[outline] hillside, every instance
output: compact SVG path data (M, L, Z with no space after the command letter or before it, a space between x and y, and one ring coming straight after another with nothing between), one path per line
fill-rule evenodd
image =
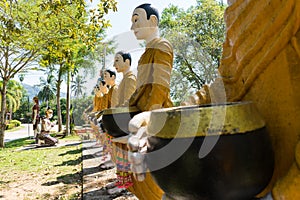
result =
M22 83L23 86L27 91L29 98L30 99L32 99L35 95L36 97L39 91L39 88L36 86L29 85L24 83ZM66 93L62 92L60 94L61 99L62 98L66 98Z

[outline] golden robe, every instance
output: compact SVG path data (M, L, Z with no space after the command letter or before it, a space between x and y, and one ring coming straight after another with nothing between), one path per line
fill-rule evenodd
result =
M111 86L111 87L106 95L103 96L107 96L107 108L116 107L116 106L118 103L118 86L116 85L115 85Z
M135 106L142 111L147 111L155 109L162 108L172 107L173 105L170 98L170 77L173 64L173 48L171 44L166 40L162 38L157 38L148 43L145 51L139 60L137 70L138 70L137 77L137 88L135 92L132 96L129 102L129 106Z
M123 106L130 98L135 91L136 89L136 76L131 72L133 71L128 71L124 76L118 87L118 102L117 106Z
M166 40L162 38L157 38L148 43L145 50L138 63L137 84L137 88L135 92L130 99L129 106L135 106L142 111L147 111L155 109L163 108L172 107L173 105L170 98L170 80L171 72L173 64L173 48L171 44ZM147 171L145 180L143 182L139 182L133 178L134 185L127 189L134 194L140 199L147 200L149 199L154 200L158 200L162 199L163 192L160 188L155 182L152 178L151 173Z

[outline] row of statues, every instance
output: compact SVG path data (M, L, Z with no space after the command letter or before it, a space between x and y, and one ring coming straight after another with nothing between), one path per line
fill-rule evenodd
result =
M157 10L149 4L142 4L134 9L131 20L132 24L131 29L138 40L144 40L146 44L145 52L140 57L137 68L137 73L136 77L130 68L132 62L130 53L124 51L120 51L115 54L114 61L114 66L117 72L123 74L123 78L118 86L115 84L116 74L110 70L105 70L103 80L100 80L98 86L94 90L94 104L93 113L105 109L119 107L135 107L141 111L150 111L155 109L173 107L170 97L170 79L173 62L173 49L171 44L165 39L160 37L158 28L159 22L159 14ZM126 163L121 163L117 160L128 160L128 148L127 144L116 142L110 142L104 141L105 146L111 144L110 151L112 159L117 165L117 172L118 181L114 184L120 188L125 188L132 192L140 199L162 199L163 192L154 181L148 172L144 180L140 181L136 179L128 168L124 171L126 167ZM103 140L113 140L106 135Z
M273 177L268 186L258 197L263 197L268 194L275 199L299 199L300 167L299 155L300 151L299 132L300 128L298 123L300 112L299 96L300 92L299 79L300 50L299 46L300 36L299 30L300 24L300 3L295 0L280 1L276 0L250 1L236 0L230 0L224 16L226 24L226 38L223 48L223 55L219 69L219 76L210 86L206 85L191 98L194 104L201 104L240 101L253 101L266 121L266 125L270 135L275 155L275 168ZM118 88L110 82L110 78L115 78L115 74L111 75L109 71L105 71L104 79L105 83L101 82L99 87L101 92L95 92L94 111L120 106L134 106L143 112L135 116L129 123L129 130L133 133L140 132L149 120L150 111L155 109L172 107L173 105L170 99L170 79L173 62L173 47L167 40L160 37L158 28L159 20L159 15L156 9L149 4L142 4L134 9L131 19L132 24L131 29L138 40L145 40L146 48L138 63L138 70L136 78L130 70L131 58L123 52L118 52L115 56L114 66L118 72L122 72L124 77ZM140 199L162 199L163 192L152 179L150 174L146 173L143 177L131 176L132 183L127 189L132 192ZM118 147L126 151L135 145L129 137L128 144L122 144ZM139 163L138 159L129 159L134 163ZM123 66L127 66L127 70L123 70ZM97 106L101 100L101 106ZM109 85L109 89L105 85Z

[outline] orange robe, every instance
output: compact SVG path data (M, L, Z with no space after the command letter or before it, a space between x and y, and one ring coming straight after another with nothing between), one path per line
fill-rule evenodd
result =
M141 57L138 63L137 88L135 92L132 96L129 102L129 106L135 106L142 111L147 111L160 108L172 107L173 105L170 98L170 77L173 64L173 49L170 43L166 40L162 38L157 38L148 43L145 51ZM134 194L140 199L147 200L158 200L162 199L163 192L159 186L155 182L152 178L151 173L147 171L145 180L143 182L139 182L133 178L133 185L127 189Z
M118 87L118 106L123 106L130 98L135 91L136 89L136 76L131 72L133 71L128 71L124 76Z
M106 95L103 96L107 96L107 108L116 107L116 106L118 103L118 86L116 85L115 85L111 86L111 87Z
M173 49L171 44L166 40L162 38L157 38L148 43L145 51L139 60L137 70L138 70L137 77L137 88L135 92L132 96L129 102L129 106L135 106L142 111L147 111L160 108L172 107L173 105L170 98L170 80L171 72L173 64Z

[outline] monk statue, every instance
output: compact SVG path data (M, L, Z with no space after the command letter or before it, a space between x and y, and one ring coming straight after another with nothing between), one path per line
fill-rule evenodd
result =
M164 108L173 106L173 105L170 99L170 76L173 64L173 49L171 44L165 39L159 37L158 27L159 17L157 10L153 8L150 4L144 4L137 7L133 12L131 21L132 21L131 29L138 40L145 40L146 44L146 48L139 61L137 69L138 70L137 77L137 88L130 100L129 105L138 107L142 111L147 111L159 108Z
M108 84L109 90L107 94L106 94L104 98L107 98L107 108L115 107L118 103L118 97L117 93L118 87L115 82L116 78L116 73L113 71L109 69L106 69L104 73L104 80L106 83L107 86Z
M120 193L129 187L133 184L132 178L132 174L130 171L130 164L128 161L128 149L126 143L119 141L114 141L112 135L112 142L112 159L116 168L116 172L117 180L113 183L108 184L106 187L109 194L116 194ZM136 90L136 77L130 69L132 60L130 53L124 51L120 51L115 54L114 61L114 66L117 72L123 74L123 78L118 86L118 89L116 93L118 101L116 107L125 107L134 91ZM109 135L106 136L109 137ZM107 163L104 164L107 165Z
M92 112L95 112L100 111L106 108L107 106L105 100L106 102L104 95L108 93L108 88L104 80L100 80L99 82L94 89L94 93L95 93L94 97L94 101L93 105L94 105Z
M170 77L173 64L173 46L165 39L160 37L158 28L159 22L159 15L157 10L149 4L142 4L134 9L131 20L132 24L131 29L138 40L144 40L146 43L146 47L145 51L141 56L138 63L137 72L137 87L129 101L129 106L135 106L141 111L148 111L156 109L172 107L173 105L170 98ZM141 199L150 200L158 200L162 199L163 192L152 178L148 171L145 176L140 179L136 176L133 180L133 185L127 189Z
M118 97L118 101L117 106L124 106L129 100L133 93L135 92L136 88L136 77L130 69L131 65L132 58L130 53L122 51L120 51L116 53L114 60L114 66L117 72L123 74L123 78L120 83L118 87L118 94L117 92Z

